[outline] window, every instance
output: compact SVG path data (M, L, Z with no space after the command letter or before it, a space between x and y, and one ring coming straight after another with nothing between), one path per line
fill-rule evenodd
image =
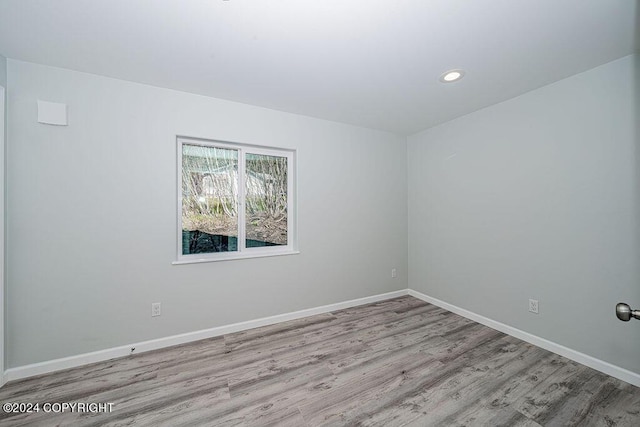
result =
M295 204L294 171L295 151L288 150L178 137L178 263L216 260L295 253Z

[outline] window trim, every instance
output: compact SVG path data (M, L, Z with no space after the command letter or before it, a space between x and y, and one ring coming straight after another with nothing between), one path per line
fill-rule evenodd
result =
M177 212L176 223L177 227L176 242L176 260L171 263L175 265L219 261L298 254L297 239L297 173L296 150L285 148L248 144L183 136L178 135L176 139L177 144ZM190 254L182 255L182 162L183 144L236 150L238 154L238 247L238 251ZM246 154L270 155L287 158L287 245L258 247L246 247L245 199L246 195L245 176Z

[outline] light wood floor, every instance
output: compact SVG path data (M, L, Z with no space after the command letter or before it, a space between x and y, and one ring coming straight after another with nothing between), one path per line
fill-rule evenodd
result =
M640 389L554 354L409 296L265 327L10 383L0 390L0 402L113 402L111 414L43 413L10 415L0 412L0 425L84 425L263 426L375 425L380 426L551 426L555 425L640 426Z

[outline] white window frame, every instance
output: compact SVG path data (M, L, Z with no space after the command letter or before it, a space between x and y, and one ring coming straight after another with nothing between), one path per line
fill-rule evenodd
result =
M181 136L177 136L177 235L176 260L172 264L183 264L229 260L297 254L297 232L296 150L215 140L211 140ZM191 254L183 255L182 250L182 158L183 148L185 144L236 150L238 154L238 228L237 251ZM246 195L245 174L246 154L271 155L269 156L287 157L287 244L278 246L246 247L245 199Z

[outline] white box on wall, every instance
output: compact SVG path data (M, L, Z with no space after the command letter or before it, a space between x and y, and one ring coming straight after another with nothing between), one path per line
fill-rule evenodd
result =
M67 106L66 104L50 102L39 100L37 101L38 107L38 122L40 123L53 125L68 126L67 117Z

